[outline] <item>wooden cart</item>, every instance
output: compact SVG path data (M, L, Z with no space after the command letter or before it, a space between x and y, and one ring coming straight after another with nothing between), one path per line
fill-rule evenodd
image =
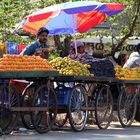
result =
M31 82L34 82L30 85L30 89L33 89L34 91L29 90L29 87L25 89L26 96L19 97L19 95L17 89L13 86L12 86L8 83L1 83L0 88L0 126L2 133L7 134L9 134L14 128L18 119L20 113L23 115L20 115L26 117L26 114L30 114L33 126L39 133L43 133L48 131L51 127L55 119L55 118L57 111L57 103L55 94L52 86L50 82L50 79L52 79L59 74L58 73L57 71L18 71L14 72L10 71L6 71L4 72L0 72L0 78L1 80L22 79L27 80ZM30 91L32 96L30 99ZM42 90L43 87L43 92Z

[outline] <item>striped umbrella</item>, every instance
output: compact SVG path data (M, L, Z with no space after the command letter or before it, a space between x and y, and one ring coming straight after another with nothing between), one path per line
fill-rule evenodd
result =
M106 15L111 16L112 16L119 13L124 10L125 6L123 4L115 3L103 3L91 1L79 1L75 2L69 2L55 5L47 7L31 14L24 19L21 24L23 29L31 33L36 34L37 30L41 27L45 27L50 31L50 35L66 34L83 33L87 31L91 28L96 26L102 23L106 20Z

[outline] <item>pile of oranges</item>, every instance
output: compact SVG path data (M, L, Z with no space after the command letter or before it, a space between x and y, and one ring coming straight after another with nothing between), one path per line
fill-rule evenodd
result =
M87 69L91 68L91 66L87 64L86 65L82 65L80 62L76 61L73 60L67 57L62 58L60 57L59 57L51 61L50 62L50 63L55 70L56 68L57 72L58 70L60 74L64 75L68 75L81 76L92 76L93 78L94 74L90 74L90 71Z
M140 80L140 68L129 68L127 67L123 69L121 66L116 66L115 68L116 74L115 74L118 79L123 80Z
M29 56L13 55L4 55L3 58L0 59L0 71L49 71L54 69L52 67L46 59L43 59L38 56Z

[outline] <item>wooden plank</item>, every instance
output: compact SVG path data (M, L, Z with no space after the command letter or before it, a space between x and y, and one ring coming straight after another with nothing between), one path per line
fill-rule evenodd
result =
M84 110L82 111L86 110L91 111L95 111L95 107L81 107L81 110ZM107 107L97 107L98 111L103 111L107 109Z
M0 71L0 77L1 79L4 78L2 79L6 78L4 79L8 78L11 79L18 78L22 79L27 78L34 78L38 77L41 78L50 77L54 77L58 75L58 72L56 71Z
M19 112L22 111L20 112L30 111L28 112L33 111L48 111L48 108L46 107L12 107L11 106L10 111L15 111ZM50 109L50 108L49 107L49 109Z
M95 107L81 107L81 110L86 111L86 110L91 111L95 111Z
M140 84L140 80L122 80L121 83L126 84L131 84L129 85L134 84Z
M87 77L79 76L72 76L58 75L54 80L54 81L65 82L99 82L112 83L116 83L120 81L116 78L114 77L97 77L85 76Z

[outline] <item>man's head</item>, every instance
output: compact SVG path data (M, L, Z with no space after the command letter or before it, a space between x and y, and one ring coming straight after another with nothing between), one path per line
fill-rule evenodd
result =
M140 53L140 42L137 46L137 52Z
M49 30L44 27L42 27L38 30L37 34L37 37L41 43L46 43L47 41L47 37L49 33Z
M73 41L71 44L72 49L75 51L75 45L77 48L77 52L81 54L85 52L85 48L84 43L83 43L79 41Z

